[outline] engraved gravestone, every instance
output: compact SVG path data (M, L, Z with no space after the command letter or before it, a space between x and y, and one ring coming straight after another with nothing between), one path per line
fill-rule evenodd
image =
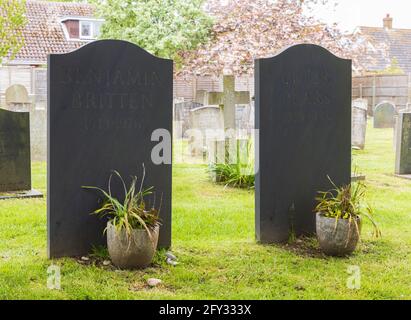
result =
M379 103L375 108L374 111L374 128L393 128L395 123L395 118L396 112L395 105L390 102L387 101Z
M368 104L366 99L357 99L352 102L352 144L353 148L358 149L364 149L365 143L366 132L367 124L367 112L368 108L367 104Z
M350 183L351 159L351 61L339 58L320 46L308 44L301 44L289 48L274 57L255 60L255 98L256 128L260 130L256 140L256 239L263 243L286 242L292 234L296 236L315 233L315 215L313 211L315 207L317 192L333 188L327 177L328 175L338 187Z
M103 232L106 222L90 214L97 206L97 193L81 188L86 185L106 188L111 169L119 171L129 184L130 175L136 175L141 179L143 162L146 168L145 187L155 186L158 202L162 196L160 216L162 220L159 243L159 247L168 247L171 243L171 161L168 157L170 150L159 152L164 158L165 162L152 161L151 155L161 142L167 147L171 148L173 62L169 60L158 58L135 45L124 41L112 40L94 41L69 54L53 54L49 56L48 65L48 111L49 139L48 166L48 257L75 256L89 253L93 245L101 245L105 243ZM121 197L123 193L120 184L115 183L112 190L115 196ZM158 129L166 129L168 135L161 136L152 133Z
M0 109L0 192L5 192L31 190L31 177L30 154L30 142L29 119L29 113L23 112L16 112Z
M398 116L397 128L396 147L396 158L395 173L398 175L407 175L411 177L411 117L411 113L400 113Z

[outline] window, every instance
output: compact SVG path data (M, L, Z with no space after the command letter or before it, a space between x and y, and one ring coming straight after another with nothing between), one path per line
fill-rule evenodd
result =
M101 19L87 18L82 19L78 17L67 17L61 20L61 22L63 25L63 32L65 33L66 39L70 40L71 39L76 40L80 39L81 40L88 41L93 40L98 38L100 34L100 29L104 22L105 21Z
M95 38L93 34L93 23L90 21L80 21L80 38L83 39L93 39Z

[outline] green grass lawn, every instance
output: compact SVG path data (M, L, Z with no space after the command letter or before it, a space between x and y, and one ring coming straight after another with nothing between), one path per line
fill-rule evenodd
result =
M208 180L204 165L175 165L173 171L173 251L179 258L179 265L173 267L164 263L164 252L157 254L155 266L143 271L121 271L102 266L97 259L86 265L69 258L50 261L46 257L46 199L0 201L0 299L238 299L411 299L411 181L394 177L394 153L392 145L392 130L386 129L375 130L368 126L366 150L354 152L353 161L359 172L366 174L369 191L369 200L376 212L375 217L383 232L383 238L378 240L372 239L368 222L363 230L363 241L354 255L349 258L329 258L320 254L315 239L304 239L288 245L258 245L254 239L254 193L250 191L230 189L215 185ZM61 290L51 290L47 288L47 269L52 263L61 267ZM33 163L33 183L35 188L46 191L46 167L44 163ZM359 266L361 273L361 288L357 290L347 289L348 266ZM161 278L163 282L159 287L149 289L144 282L151 277Z

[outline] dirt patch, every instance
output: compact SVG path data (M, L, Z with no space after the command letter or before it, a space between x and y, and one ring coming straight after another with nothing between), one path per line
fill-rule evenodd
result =
M159 284L154 287L149 286L146 281L142 280L138 280L131 284L130 288L129 286L129 291L135 292L148 291L157 290L166 291L172 293L176 290L172 287L173 286L168 285L163 282Z
M302 237L294 240L286 244L280 245L281 248L300 256L305 257L320 258L324 259L327 257L321 250L315 237Z

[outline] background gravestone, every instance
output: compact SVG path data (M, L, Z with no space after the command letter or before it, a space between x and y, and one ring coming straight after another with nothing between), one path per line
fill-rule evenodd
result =
M217 134L224 131L224 117L220 107L208 105L209 106L204 106L193 109L190 110L190 128L199 131L195 133L201 133L201 135L193 134L191 138L191 149L194 154L192 155L201 155L204 150L206 150L209 140L215 139L215 136L207 137L207 130L213 130L213 133L219 135Z
M29 96L26 87L20 84L15 84L6 89L6 109L11 111L24 112L30 112L30 131L31 153L31 161L46 161L47 157L47 111L45 106L47 101L44 91L47 89L42 88L43 82L38 80L38 74L45 74L45 70L34 70L34 77L39 85L35 87L35 96Z
M250 93L247 91L235 91L235 77L232 75L223 75L223 92L208 92L207 96L208 100L208 105L218 105L223 106L224 129L227 130L232 129L236 129L236 104L250 104Z
M382 102L376 106L374 110L374 128L393 128L395 123L395 119L394 118L396 114L396 110L394 104L390 102Z
M397 143L397 136L399 121L399 114L395 114L397 115L394 115L394 120L393 137L393 147L394 151L396 151ZM402 112L406 112L404 111L400 111L400 113Z
M398 175L411 175L411 113L400 113L398 116L396 144L396 160L395 173Z
M207 90L197 90L196 92L195 99L195 103L197 103L201 105L206 105L210 104L208 102L209 98L209 94Z
M128 42L113 40L94 41L69 54L53 54L49 56L48 67L49 72L48 83L49 87L48 112L49 129L48 194L48 257L75 256L89 253L93 245L105 244L103 233L106 222L90 214L97 206L97 193L81 188L86 185L106 188L111 169L118 170L128 183L131 175L142 176L142 162L146 168L145 187L154 186L157 193L157 205L162 195L161 220L159 247L168 247L171 243L171 164L154 164L151 159L152 148L160 142L151 140L153 131L160 128L168 130L171 136L172 122L172 88L173 64L171 60L161 59ZM113 193L119 197L123 194L120 184L114 184Z
M181 136L180 138L184 137L185 132L190 128L190 110L192 110L196 108L203 106L202 105L198 103L189 101L182 101L184 102L180 102L174 103L174 117L173 121L178 123L181 127L180 132L181 130Z
M5 94L5 99L6 105L15 104L25 104L30 103L27 90L23 85L18 84L14 84L6 89Z
M327 175L339 186L350 183L351 157L351 61L338 58L325 49L315 45L304 44L291 47L274 57L263 59L257 59L255 63L256 127L260 133L256 139L256 234L257 240L266 243L287 241L291 235L311 234L315 232L315 215L313 211L316 204L315 198L319 190L324 191L332 188Z
M353 148L364 149L365 143L366 132L367 124L367 117L368 103L366 99L357 99L352 102L352 144Z
M254 120L255 116L254 113L254 101L251 101L249 105L243 107L241 112L238 112L236 115L238 118L236 126L237 130L237 134L241 137L249 137L253 134L254 126ZM240 111L242 109L238 110L236 111Z
M23 112L16 112L0 109L0 192L20 191L25 190L31 190L31 176L30 153L29 113Z

